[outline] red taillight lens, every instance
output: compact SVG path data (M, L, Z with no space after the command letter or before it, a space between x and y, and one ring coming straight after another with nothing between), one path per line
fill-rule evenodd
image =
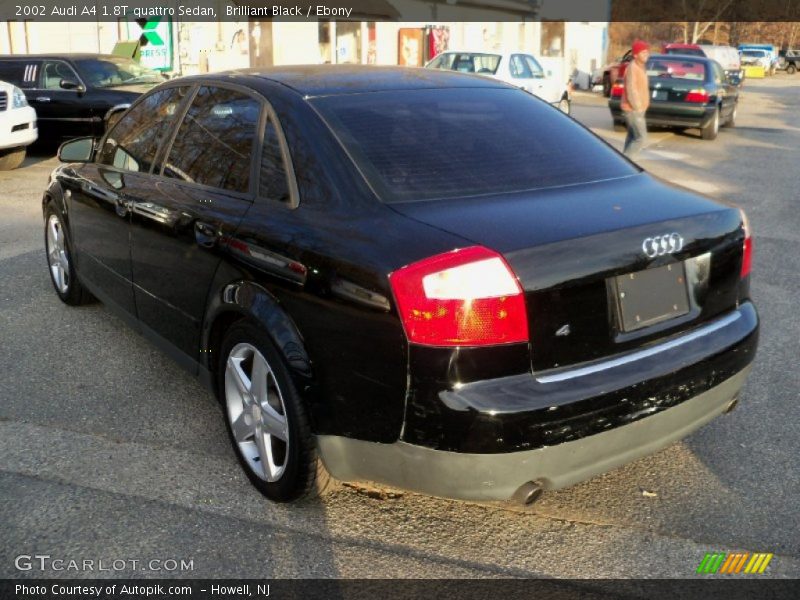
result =
M528 324L523 292L515 276L503 258L499 254L483 247L475 246L438 255L408 265L390 274L389 278L408 339L413 343L434 346L477 346L503 344L528 341Z
M623 94L624 85L621 83L614 83L611 89L611 97L621 97Z
M694 89L696 90L691 90L686 94L685 99L686 102L697 103L707 103L710 97L707 91L703 89Z
M745 237L743 245L743 253L742 264L740 274L740 278L744 278L750 274L751 270L752 261L753 243L751 235L751 231L749 221L744 211L740 209Z

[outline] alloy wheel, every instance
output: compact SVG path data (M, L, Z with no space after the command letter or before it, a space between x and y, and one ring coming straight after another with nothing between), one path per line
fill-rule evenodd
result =
M267 482L275 482L281 478L287 467L289 455L289 426L283 396L272 369L262 354L251 344L239 343L229 352L225 372L225 395L227 414L234 438L246 463L256 476Z
M69 276L70 271L69 264L69 260L66 249L63 227L57 215L51 214L47 223L47 253L51 276L56 287L61 294L66 294L70 285Z

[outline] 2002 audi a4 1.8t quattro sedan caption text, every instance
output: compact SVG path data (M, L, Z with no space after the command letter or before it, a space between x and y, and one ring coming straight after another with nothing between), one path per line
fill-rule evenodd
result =
M653 451L683 436L733 406L757 347L758 318L748 294L752 244L743 212L654 179L558 110L520 89L483 77L431 70L369 67L288 67L185 78L161 85L138 100L102 140L80 139L65 144L43 199L47 256L55 290L68 305L99 298L213 388L220 399L237 458L256 487L273 500L290 500L319 490L330 478L378 481L430 494L467 499L534 499L542 489L564 487Z

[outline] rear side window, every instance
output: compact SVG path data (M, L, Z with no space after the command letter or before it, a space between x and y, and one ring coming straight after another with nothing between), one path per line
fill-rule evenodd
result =
M444 69L451 69L455 56L453 53L444 53L441 54L433 60L431 62L427 67L429 68Z
M252 152L262 104L254 98L233 90L211 87L201 87L184 118L163 168L163 175L191 182L237 192L247 192L249 188Z
M271 200L285 203L290 201L290 194L286 169L277 130L271 117L266 126L259 175L259 196Z
M180 104L189 88L170 88L151 93L125 114L109 133L98 157L99 163L130 171L141 172L150 172L160 145L172 125Z
M10 83L24 89L31 89L37 87L38 75L40 66L40 62L28 62L15 60L13 61L0 61L0 80Z
M466 90L458 88L380 92L323 97L312 100L367 179L385 202L397 202L496 194L621 177L637 173L635 168L604 143L558 110L520 90L507 88L473 89Z

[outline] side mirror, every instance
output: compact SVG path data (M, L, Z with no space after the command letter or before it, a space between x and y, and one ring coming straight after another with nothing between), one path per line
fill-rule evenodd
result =
M91 137L82 137L65 142L59 148L58 153L58 157L61 162L70 163L86 163L92 161L94 150L94 139Z
M553 73L552 70L547 70L546 72L546 76L547 78L551 78L553 77Z
M85 92L85 87L77 81L73 79L65 78L60 80L59 85L62 89L69 90L75 90L79 92Z

